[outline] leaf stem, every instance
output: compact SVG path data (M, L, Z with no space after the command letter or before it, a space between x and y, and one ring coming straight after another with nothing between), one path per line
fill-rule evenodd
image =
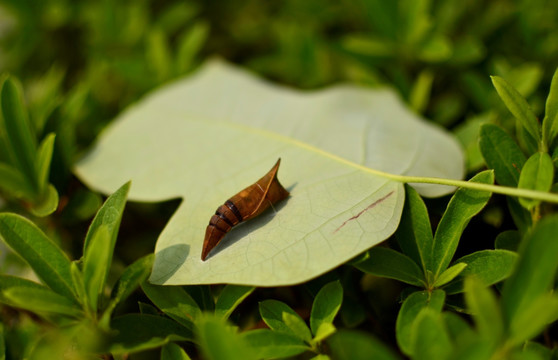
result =
M388 179L404 183L420 183L444 185L483 191L501 194L510 196L526 198L554 203L558 203L558 194L526 189L496 185L441 178L409 176L393 174L370 168L366 166L353 162L342 157L328 152L309 144L290 137L264 130L238 124L233 124L226 122L227 125L241 128L247 131L274 138L278 140L282 141L332 159L344 164L375 175Z
M451 186L495 193L517 197L527 198L549 202L558 203L558 194L526 189L496 185L471 182L466 181L441 178L425 177L399 175L387 173L373 169L367 168L367 172L396 181L406 183L418 183L433 184Z

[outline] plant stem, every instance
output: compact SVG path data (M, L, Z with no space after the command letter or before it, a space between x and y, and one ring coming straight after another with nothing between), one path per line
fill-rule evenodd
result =
M480 183L458 180L439 178L425 177L398 175L387 173L380 171L367 168L367 172L396 181L406 183L420 183L444 185L470 189L496 193L510 196L526 198L548 202L558 203L558 194L551 193L527 189Z
M232 124L229 122L223 122L228 125L241 128L246 131L273 138L315 153L368 173L373 174L388 179L404 183L422 183L444 185L483 191L505 195L544 201L558 204L558 194L511 187L449 179L427 177L409 176L392 174L378 170L372 169L366 166L353 162L342 157L328 152L309 144L287 136L282 135L265 130L253 128L247 126L236 124Z

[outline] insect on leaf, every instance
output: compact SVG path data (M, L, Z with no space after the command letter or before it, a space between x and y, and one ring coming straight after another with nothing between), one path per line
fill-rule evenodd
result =
M241 191L232 197L219 207L215 213L211 218L207 228L201 255L201 259L204 261L210 252L233 227L240 223L251 219L257 216L274 204L289 197L289 192L280 184L277 178L277 173L280 163L280 158L271 170L257 182Z
M223 283L258 286L274 286L301 283L335 268L389 237L397 228L404 201L404 187L399 183L376 175L372 169L398 174L454 178L463 177L463 155L456 141L440 128L422 120L407 108L394 92L388 89L372 90L346 85L313 92L303 92L272 85L219 60L212 60L188 77L160 89L126 111L104 131L95 148L76 166L76 174L89 186L104 193L111 193L121 184L131 179L130 200L155 201L182 198L182 202L160 236L156 245L154 266L150 281L157 284L174 285ZM290 194L288 200L279 202L258 216L232 229L204 261L200 258L209 219L221 203L265 174L277 158L281 158L280 182ZM415 187L422 196L439 196L453 191L450 187L423 184Z

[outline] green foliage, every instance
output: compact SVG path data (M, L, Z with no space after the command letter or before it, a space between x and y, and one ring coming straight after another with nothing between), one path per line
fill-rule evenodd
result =
M304 358L325 359L556 359L558 219L555 206L541 199L495 195L476 189L460 189L450 198L423 200L413 188L406 185L403 215L394 237L322 276L295 286L257 288L235 284L203 286L157 286L147 282L154 262L153 245L178 203L170 202L160 205L133 204L123 211L130 185L123 186L104 202L72 176L73 165L110 121L147 92L192 71L208 55L222 56L273 80L296 88L313 89L342 82L395 88L411 110L454 131L466 150L467 174L478 185L495 183L516 189L556 192L555 168L558 163L558 49L557 6L546 0L519 1L377 0L344 1L314 0L280 2L244 1L123 1L7 0L0 5L1 22L0 145L0 236L7 247L0 250L0 359L158 358L163 360ZM244 157L233 137L214 145L225 161ZM205 172L187 174L189 179L221 172L213 163L203 163L203 152L181 153L183 160L194 156ZM163 256L179 266L189 249L177 247ZM342 104L352 116L364 116L348 98ZM341 212L347 200L339 197L330 209ZM306 116L292 123L299 128L308 124ZM256 114L265 104L256 103L247 110ZM304 129L319 138L322 129ZM144 143L145 148L166 145ZM435 155L427 160L437 166ZM326 102L323 111L333 113ZM280 265L262 262L261 267Z
M55 188L49 182L48 178L53 150L55 137L53 133L47 135L41 143L37 145L37 140L24 103L21 85L10 77L3 77L0 86L0 99L1 111L0 134L2 142L2 154L5 158L0 157L0 172L3 176L0 181L0 189L7 193L31 204L30 210L37 216L46 216L55 211L58 205L58 194Z

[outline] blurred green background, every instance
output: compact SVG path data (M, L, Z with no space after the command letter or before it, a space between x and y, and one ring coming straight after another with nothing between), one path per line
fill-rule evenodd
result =
M50 178L60 194L60 208L54 215L37 221L42 228L72 253L79 254L86 229L101 200L98 195L88 192L71 174L72 165L88 148L102 129L122 110L150 90L190 73L207 57L218 56L251 69L272 81L303 89L316 89L342 82L350 82L368 86L393 86L414 111L454 132L465 148L469 175L485 166L477 145L479 126L488 122L500 125L511 133L516 132L516 122L498 97L489 76L499 74L523 94L538 116L542 114L551 78L558 65L558 2L554 0L340 0L208 0L184 1L162 0L0 0L0 73L11 73L22 82L27 106L38 140L55 131L56 139ZM178 200L164 204L153 205L139 204L127 206L116 250L115 273L142 255L153 251L155 239L178 204ZM374 330L393 343L392 315L397 313L400 285L388 280L365 276L353 281L355 271L343 273L360 291L346 287L346 302L358 304L353 292L364 291L378 319ZM478 241L492 239L511 222L503 198L493 201L481 215L473 220L467 231ZM259 289L259 293L308 305L307 287ZM443 211L447 199L428 201L430 213L434 218ZM17 201L6 200L2 210L21 212ZM247 312L254 312L257 306L253 301L242 305ZM327 276L307 285L316 288L327 280ZM356 324L364 320L348 317L345 322ZM138 307L136 298L129 305ZM485 242L479 248L491 247Z
M267 1L255 0L164 1L66 0L0 0L0 72L13 74L22 81L27 105L38 140L51 132L57 133L49 180L56 186L61 199L57 217L42 220L68 248L79 250L83 229L100 204L100 198L84 189L71 175L72 164L85 152L102 129L124 108L155 88L191 72L207 57L218 56L251 69L272 81L303 89L316 89L340 82L350 82L368 86L393 86L414 111L454 132L466 149L469 176L485 165L477 146L479 125L488 122L496 123L514 134L516 122L500 100L491 83L489 75L500 75L524 94L538 116L542 113L551 78L558 63L558 2L550 0L342 0ZM125 218L120 241L124 262L129 263L140 255L152 251L154 239L174 210L177 201L170 206L135 205ZM490 205L484 212L479 226L499 227L509 219L503 202ZM138 220L144 226L153 226L144 247L138 245L148 232L138 228ZM445 201L429 203L443 212ZM18 202L9 202L7 210L17 211ZM74 224L80 224L76 235Z
M297 87L311 89L345 81L370 85L387 84L395 87L414 110L428 118L456 131L469 153L468 168L473 171L483 164L475 145L479 123L487 121L496 122L511 130L514 124L491 86L489 75L502 76L528 98L537 113L541 112L551 76L558 63L558 4L551 0L399 0L340 0L269 1L253 0L166 1L60 0L1 0L0 5L0 71L12 73L23 81L26 97L39 137L50 131L58 131L52 181L60 188L67 185L70 165L107 123L126 106L151 89L188 73L208 56L219 56L248 67L272 80Z

